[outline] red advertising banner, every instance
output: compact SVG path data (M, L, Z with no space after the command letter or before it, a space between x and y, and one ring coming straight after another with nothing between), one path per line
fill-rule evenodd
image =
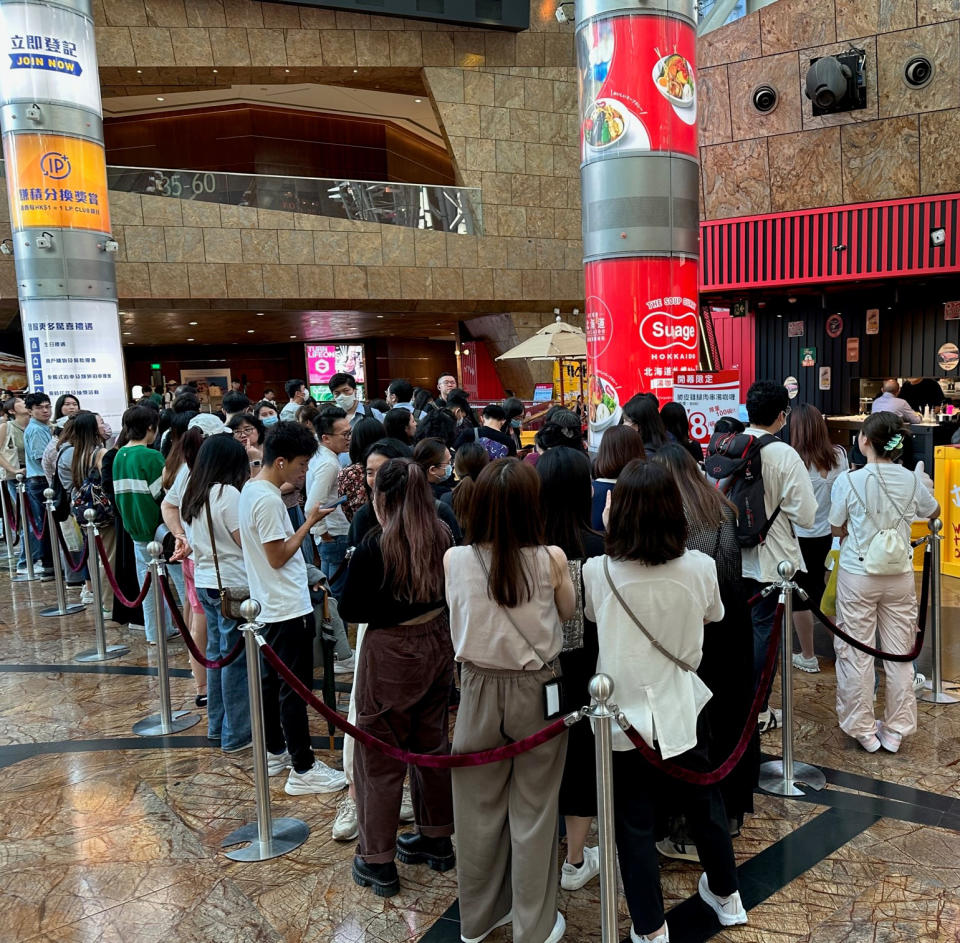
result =
M697 131L697 88L694 70L696 33L691 25L673 18L651 15L630 15L591 20L577 34L581 112L581 158L584 162L609 156L662 151L698 156Z
M606 260L588 263L585 270L588 370L589 436L591 447L596 447L604 430L620 422L623 404L636 393L653 392L662 403L672 400L673 374L697 370L699 355L699 334L696 261L677 258L637 258Z

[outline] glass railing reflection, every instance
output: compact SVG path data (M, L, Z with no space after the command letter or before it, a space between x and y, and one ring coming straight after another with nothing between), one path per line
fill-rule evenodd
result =
M109 190L159 196L175 199L259 208L470 235L482 234L480 189L437 185L404 184L391 182L240 174L208 171L107 166ZM0 174L4 165L0 160Z

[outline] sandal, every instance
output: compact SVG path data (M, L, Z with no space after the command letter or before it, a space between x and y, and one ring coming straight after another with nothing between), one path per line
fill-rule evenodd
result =
M208 701L207 694L206 693L202 694L197 694L195 698L195 706L199 708L207 706Z

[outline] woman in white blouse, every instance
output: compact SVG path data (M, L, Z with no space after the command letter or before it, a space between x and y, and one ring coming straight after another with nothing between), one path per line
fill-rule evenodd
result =
M704 622L718 622L724 615L714 561L698 551L684 549L688 532L681 495L668 469L634 459L622 472L611 497L605 555L584 562L585 616L597 622L599 642L598 669L615 681L615 699L630 723L650 747L658 746L661 756L693 769L706 769L704 730L698 747L698 716L712 694L695 673L702 654ZM632 943L668 943L655 842L658 808L683 808L706 873L699 879L699 893L725 927L748 921L741 902L726 814L718 786L696 787L665 775L646 761L620 730L613 730L613 760L616 839L625 894L632 920Z
M917 606L910 545L910 524L915 518L936 518L941 512L921 463L914 474L898 464L907 438L900 416L889 412L876 412L864 422L857 442L868 463L864 468L840 476L832 487L829 521L835 536L841 537L837 591L837 621L848 634L873 647L878 631L882 650L904 654L912 649L917 633ZM903 737L915 732L917 716L911 663L882 661L886 679L884 720L878 724L874 712L874 658L835 637L837 687L836 702L840 728L871 754L882 747L889 752L898 752ZM899 548L898 559L886 560L875 557L885 540L882 534L874 545L881 528L890 539L890 550Z

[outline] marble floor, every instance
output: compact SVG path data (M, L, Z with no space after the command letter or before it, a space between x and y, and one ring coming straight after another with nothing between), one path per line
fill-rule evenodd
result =
M172 737L134 737L132 723L158 708L156 650L147 647L142 634L108 623L108 642L129 644L131 654L104 664L78 664L72 656L93 643L92 612L42 619L37 610L56 601L51 583L10 583L6 569L0 572L0 943L200 943L394 943L398 941L453 943L459 939L455 871L440 875L421 867L400 866L402 892L386 901L355 885L349 875L354 845L333 842L329 831L339 796L288 797L278 776L271 781L273 815L301 817L312 829L306 844L285 857L262 863L232 863L220 851L220 842L231 830L255 817L250 754L226 757L206 743L204 722ZM737 943L835 943L960 941L960 706L920 704L920 729L897 754L866 754L835 727L833 665L826 660L821 675L795 674L795 758L821 765L828 778L827 789L791 800L758 793L755 812L734 842L749 926L723 931L695 895L699 866L664 860L662 878L674 943L711 939ZM595 881L580 891L559 894L571 941L599 941L599 887ZM944 580L944 676L960 677L960 581ZM182 643L171 646L170 687L174 708L192 708L194 691ZM314 717L315 741L324 760L339 766L339 752L329 752L325 726ZM765 752L779 754L779 737L764 737ZM621 900L620 938L627 937L629 922ZM501 943L513 937L503 928L487 939Z

